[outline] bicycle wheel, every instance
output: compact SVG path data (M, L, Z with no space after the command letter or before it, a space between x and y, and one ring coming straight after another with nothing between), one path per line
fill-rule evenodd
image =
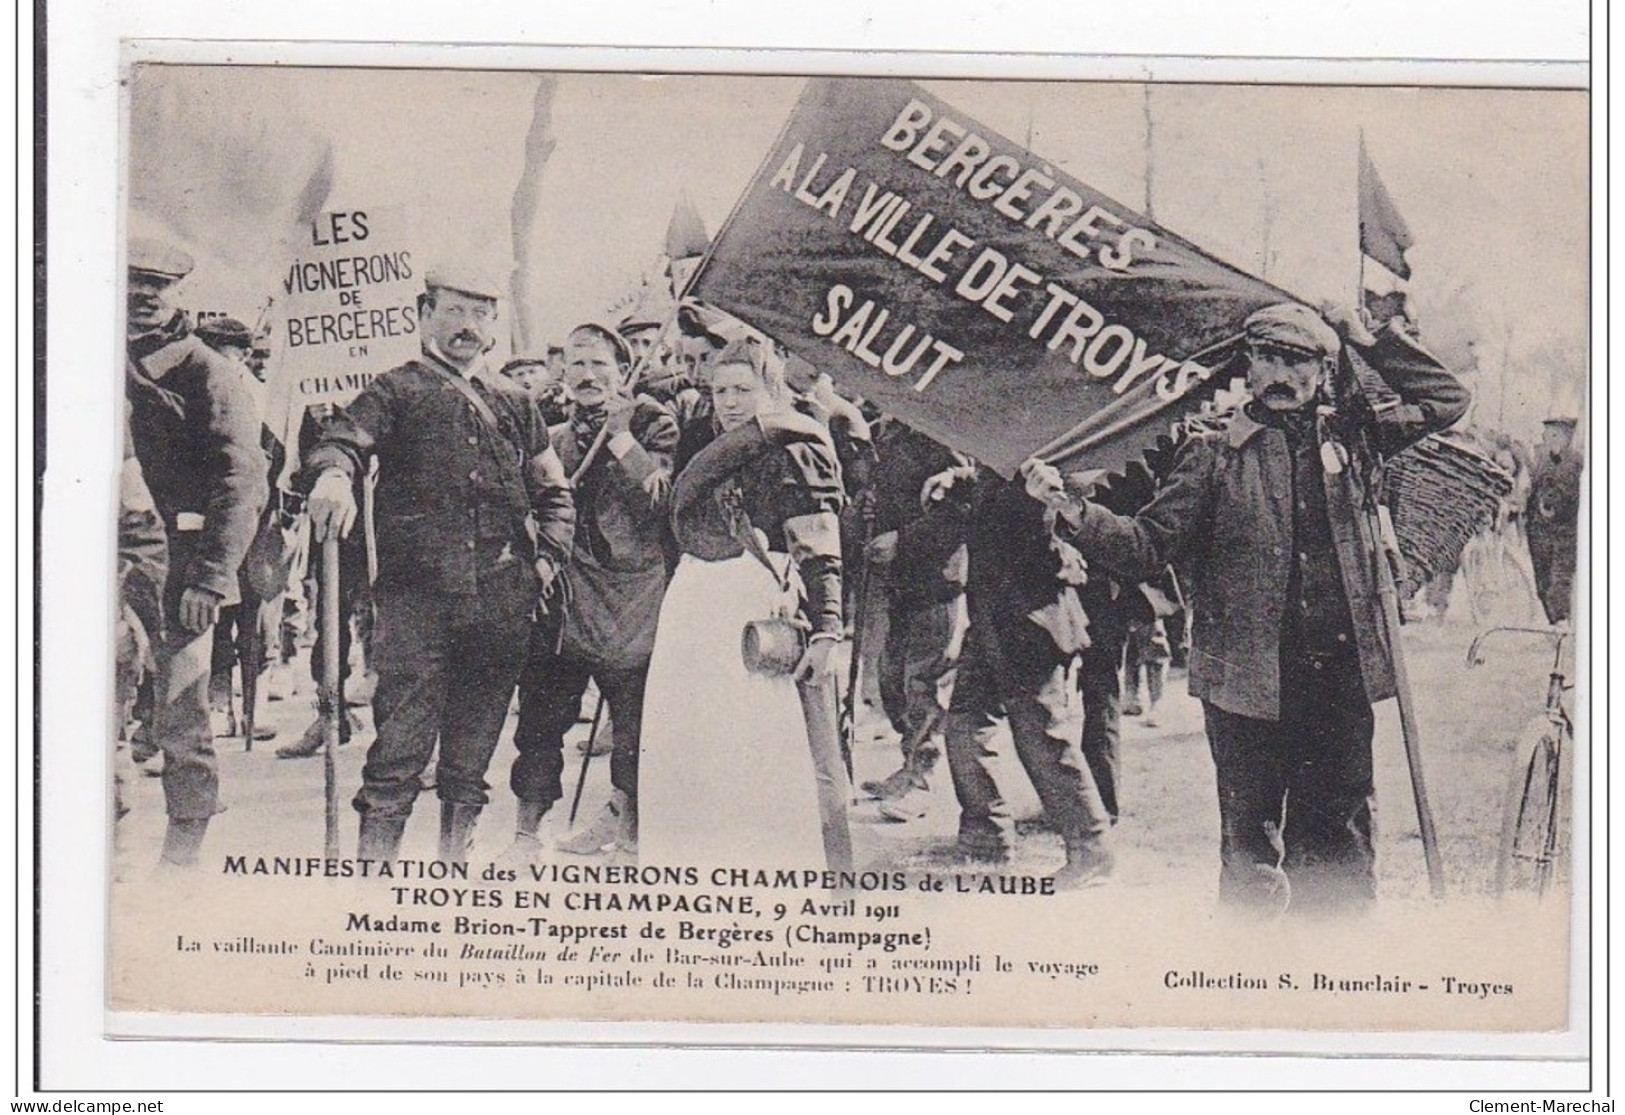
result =
M1519 891L1544 895L1553 880L1561 876L1567 842L1561 830L1564 765L1564 743L1555 727L1543 719L1518 747L1508 788L1495 879L1496 894L1503 895Z

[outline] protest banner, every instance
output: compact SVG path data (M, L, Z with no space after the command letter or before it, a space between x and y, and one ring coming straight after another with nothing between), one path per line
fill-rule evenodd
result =
M1114 468L1134 457L1199 401L1247 313L1291 296L1226 264L1063 172L915 85L902 80L816 79L810 81L778 140L722 230L688 292L741 318L832 375L841 386L1006 475L1035 452Z
M357 209L323 213L309 224L309 236L283 278L284 307L279 331L281 363L279 371L295 405L301 409L315 403L347 404L377 375L418 355L416 299L422 288L414 257L404 235L401 210Z
M269 310L271 365L266 422L284 445L296 448L307 410L316 405L342 406L353 400L377 376L416 357L419 351L417 296L422 291L419 263L410 244L404 208L369 206L322 212L306 224ZM284 478L297 468L298 454L290 451Z
M578 854L596 804L615 801L614 762L582 763L579 825L561 800L539 823L534 853L516 844L518 730L504 725L483 772L490 799L465 862L446 862L426 764L397 856L364 853L349 800L374 753L391 697L355 709L351 741L325 762L276 760L274 748L216 745L222 803L194 872L153 873L169 824L162 778L127 777L105 858L75 852L84 810L40 836L41 857L92 879L106 915L105 943L51 905L44 911L42 971L63 971L105 955L104 1032L119 1036L318 1036L601 1041L654 1033L692 1041L954 1045L983 1041L1008 1047L1280 1050L1323 1039L1336 1050L1424 1054L1464 1042L1517 1056L1576 1049L1583 953L1572 914L1590 901L1582 869L1589 848L1578 789L1565 792L1548 893L1498 896L1504 796L1520 727L1546 693L1553 653L1545 642L1509 640L1468 671L1459 607L1454 621L1403 628L1449 877L1444 899L1429 890L1399 748L1374 749L1376 908L1365 914L1259 920L1220 906L1222 822L1202 699L1171 683L1152 718L1122 714L1115 883L1073 891L1056 886L1067 843L1001 733L996 778L1013 830L1009 861L995 865L960 852L964 802L939 761L921 816L896 821L876 798L847 802L853 869L835 872L783 850L788 823L741 768L722 771L729 815L690 807L692 843L615 842ZM1129 454L1227 379L1221 353L1248 311L1285 297L1060 174L905 81L810 83L777 78L563 73L551 126L557 141L530 225L536 341L603 314L606 289L649 271L651 235L687 188L697 217L664 242L667 258L694 259L709 227L723 230L684 314L721 333L724 305L878 404L1006 470L1034 451L1090 463ZM1293 259L1267 274L1298 291L1325 261L1313 255L1340 204L1353 261L1353 130L1329 130L1327 119L1367 124L1422 244L1450 250L1480 290L1529 291L1517 324L1583 345L1587 271L1551 230L1584 228L1586 104L1583 94L1235 85L1156 88L1166 130L1156 211L1242 260L1253 170L1270 154L1259 195L1309 218L1277 225L1261 248ZM402 328L427 265L445 249L482 253L481 215L508 214L508 195L439 153L519 165L525 126L536 124L534 74L398 71L386 99L420 113L326 118L344 187L276 258L273 345L312 398L337 399L401 360L358 332L359 313L395 308ZM1034 113L1052 151L1087 152L1089 166L1133 164L1147 91L1117 83L976 83L928 88L996 122ZM247 104L382 104L374 68L209 67L222 122ZM86 702L79 601L64 594L44 660L64 697L47 720L46 754L107 738L105 702ZM880 707L855 703L851 781L880 783L898 768L900 739ZM266 703L265 722L298 740L322 705L304 679L315 651L294 635L284 700ZM713 609L660 622L680 639L740 638L735 620ZM752 738L732 726L685 738L685 773ZM105 791L102 763L44 765L42 801L69 801L69 772ZM351 646L394 669L387 606L368 646L361 604ZM1507 228L1501 201L1522 185L1551 228ZM697 683L645 719L725 705L718 686ZM744 816L761 820L716 854L698 840ZM422 126L456 119L466 143L425 147ZM591 755L590 725L576 722L551 756ZM892 567L890 589L935 588L937 574ZM644 762L636 774L645 803L671 784ZM1066 730L1076 740L1088 705L1068 687ZM501 115L466 115L459 108L519 92ZM203 287L188 306L232 312L238 303ZM393 255L403 285L356 264ZM1382 740L1399 736L1387 705L1374 712ZM293 584L291 628L314 594ZM1420 292L1442 272L1437 256L1415 274ZM480 653L448 657L453 669L478 669ZM1320 136L1286 166L1282 146ZM814 777L779 784L813 796ZM490 714L515 719L506 691ZM371 201L401 205L406 227Z

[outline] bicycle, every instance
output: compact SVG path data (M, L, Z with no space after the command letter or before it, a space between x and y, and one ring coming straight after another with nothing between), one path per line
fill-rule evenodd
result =
M1573 723L1563 697L1573 688L1564 671L1563 655L1572 633L1566 626L1554 628L1495 627L1478 634L1468 649L1467 666L1483 665L1482 644L1497 632L1535 635L1548 639L1554 649L1544 708L1526 727L1515 750L1506 796L1495 873L1496 895L1532 890L1541 897L1565 867L1569 850L1568 827L1572 807L1566 808L1573 743Z

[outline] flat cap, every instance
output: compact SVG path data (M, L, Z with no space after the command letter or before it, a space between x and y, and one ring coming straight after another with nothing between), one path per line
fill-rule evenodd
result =
M655 320L652 314L641 312L635 312L623 319L618 327L620 334L629 335L648 330L660 329L664 323L660 320Z
M617 363L626 368L633 363L632 349L622 333L609 325L599 321L588 321L574 326L569 332L568 336L572 337L580 333L586 333L599 337L610 345L613 354Z
M187 252L165 241L149 237L135 237L130 240L128 246L127 266L129 270L161 277L173 282L186 277L194 268L194 260Z
M1561 424L1573 427L1579 424L1582 397L1572 384L1560 383L1554 386L1542 421L1544 425Z
M254 347L255 335L249 327L238 319L226 316L205 319L196 325L194 332L211 347L234 346L250 349Z
M546 357L542 355L536 355L524 353L520 353L510 357L501 367L501 374L508 375L517 370L525 367L545 365Z
M1317 356L1331 356L1340 351L1341 342L1337 332L1309 307L1295 303L1281 303L1257 311L1247 318L1242 329L1248 342L1281 346Z
M425 272L424 283L426 290L448 290L474 297L498 302L504 296L505 286L489 273L475 266L458 264L442 264L430 268Z

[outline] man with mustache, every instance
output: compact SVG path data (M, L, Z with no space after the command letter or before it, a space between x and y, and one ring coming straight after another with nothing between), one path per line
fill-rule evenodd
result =
M1022 467L1029 493L1056 511L1056 530L1091 560L1127 582L1143 580L1175 561L1191 571L1192 641L1189 662L1191 694L1201 699L1217 777L1221 823L1221 900L1262 913L1352 911L1375 899L1372 760L1373 704L1396 694L1390 636L1379 611L1379 562L1387 560L1372 533L1371 465L1454 423L1467 411L1468 391L1432 355L1391 325L1374 337L1354 318L1340 319L1342 334L1304 305L1284 304L1257 311L1245 321L1243 342L1249 400L1218 427L1191 435L1154 501L1136 516L1117 516L1068 489L1055 468L1032 460ZM1369 404L1353 385L1356 358L1376 372L1398 398Z
M609 711L612 727L611 798L595 821L561 841L561 851L592 855L612 847L635 852L637 769L645 683L667 577L664 543L673 456L679 433L676 417L648 395L632 396L627 381L633 359L627 343L609 327L585 323L568 334L564 382L574 403L570 419L551 428L550 436L572 480L577 519L564 608L550 610L532 631L530 655L520 679L520 714L514 740L519 753L509 779L517 800L516 839L504 861L514 867L532 861L541 849L538 833L543 816L562 797L563 740L577 719L589 680L595 681Z
M575 513L567 478L532 397L486 364L498 321L499 284L473 271L441 270L428 272L418 306L423 355L378 377L326 427L304 464L315 480L309 506L316 539L347 532L357 514L352 482L375 456L378 462L375 514L377 553L374 722L377 736L369 749L354 806L360 814L359 857L394 859L428 763L438 744L437 792L441 802L440 859L462 864L490 789L484 780L527 649L532 614L556 600L556 583L570 553Z
M220 810L216 758L212 743L208 692L213 629L223 608L239 601L238 571L251 543L266 496L266 462L260 448L260 414L241 371L197 337L186 316L170 303L174 286L192 272L193 260L174 246L146 239L131 242L128 259L126 383L130 440L166 535L169 565L152 641L155 675L149 738L165 753L162 778L169 821L160 861L166 866L187 867L195 864L212 815Z

